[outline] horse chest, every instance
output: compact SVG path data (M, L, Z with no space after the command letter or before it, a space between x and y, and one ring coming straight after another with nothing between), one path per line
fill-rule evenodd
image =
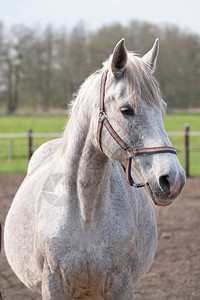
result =
M58 239L52 240L51 257L51 264L50 268L60 270L63 282L67 282L71 290L73 289L82 294L89 293L93 290L100 292L103 286L105 286L108 279L118 277L122 270L127 268L132 269L134 265L134 259L135 259L133 251L130 251L130 245L133 249L133 238L129 240L129 246L125 241L125 236L123 241L117 241L119 237L119 232L115 239L111 239L110 236L105 237L99 236L99 239L92 237L80 236L77 234L76 238L68 239L66 237L66 242L61 245L62 241L58 242Z
M128 267L132 269L136 268L137 246L137 239L134 228L135 228L134 219L125 218L122 221L121 216L114 215L98 223L90 228L85 232L78 222L72 223L68 227L60 230L58 235L50 238L48 238L47 251L51 257L52 267L54 269L59 268L63 270L64 276L85 284L86 282L97 281L101 278L107 277L110 274Z
M149 213L149 206L147 200L133 210L129 202L124 199L115 197L107 208L106 212L103 210L99 210L92 223L87 226L81 221L78 214L67 214L69 218L62 218L66 221L60 226L61 223L59 219L54 223L46 222L52 226L49 226L50 234L49 234L43 223L41 236L44 243L45 255L48 259L52 271L60 270L64 282L69 282L71 287L76 286L75 290L93 288L98 289L97 285L103 286L108 278L112 278L118 276L124 269L129 271L134 282L145 273L151 263L154 256L155 246L155 242L151 242L155 240L155 222L152 223L153 214ZM53 221L53 215L49 218ZM52 232L52 228L58 228Z

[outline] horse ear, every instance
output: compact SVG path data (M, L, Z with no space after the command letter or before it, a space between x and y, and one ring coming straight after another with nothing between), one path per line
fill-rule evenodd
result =
M125 45L125 39L123 38L117 43L114 49L112 59L111 65L111 69L115 77L117 77L121 75L124 70L125 66L126 67L128 56L127 51Z
M143 56L142 59L148 66L153 74L154 70L155 72L156 67L156 63L159 51L159 41L158 37L155 41L153 46L152 49Z

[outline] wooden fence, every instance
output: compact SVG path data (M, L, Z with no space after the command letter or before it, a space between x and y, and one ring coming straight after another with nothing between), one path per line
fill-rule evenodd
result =
M61 137L61 133L35 133L30 129L25 133L12 133L0 134L0 139L10 139L10 142L8 148L8 161L12 160L13 152L13 146L12 139L15 138L27 138L27 156L29 161L34 151L33 142L34 137L35 138L56 138ZM189 125L185 123L185 126L184 131L179 131L167 132L168 136L180 136L184 137L184 144L185 166L186 176L189 177L190 175L190 164L189 160L190 146L190 136L200 136L200 131L190 131Z

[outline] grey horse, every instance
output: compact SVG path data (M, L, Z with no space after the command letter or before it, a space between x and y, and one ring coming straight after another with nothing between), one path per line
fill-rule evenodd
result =
M185 174L178 160L175 150L172 146L164 129L163 118L166 108L157 82L153 75L156 65L159 47L157 39L151 50L141 58L126 50L124 38L116 45L113 53L100 70L91 75L82 85L72 104L70 117L62 138L45 143L35 152L30 162L27 175L16 195L9 211L5 225L5 249L7 258L13 270L25 285L41 294L43 300L99 299L112 300L132 300L134 296L134 284L142 278L148 270L154 258L157 240L157 225L152 204L163 206L170 205L178 195L185 183Z

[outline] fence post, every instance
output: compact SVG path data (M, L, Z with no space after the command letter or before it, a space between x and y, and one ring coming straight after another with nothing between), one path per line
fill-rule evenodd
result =
M1 238L2 232L1 221L0 223L0 253L1 251ZM0 292L0 300L2 300L1 291Z
M13 159L13 140L9 140L8 149L8 162L11 162Z
M1 251L1 242L2 238L1 240L2 232L1 221L0 223L0 253Z
M184 147L185 145L184 150L185 148L185 167L186 177L189 177L190 176L189 167L189 131L190 129L189 124L186 123L185 126L184 145L185 143Z
M28 131L28 160L30 160L33 153L33 142L32 144L33 138L32 131L30 128Z

